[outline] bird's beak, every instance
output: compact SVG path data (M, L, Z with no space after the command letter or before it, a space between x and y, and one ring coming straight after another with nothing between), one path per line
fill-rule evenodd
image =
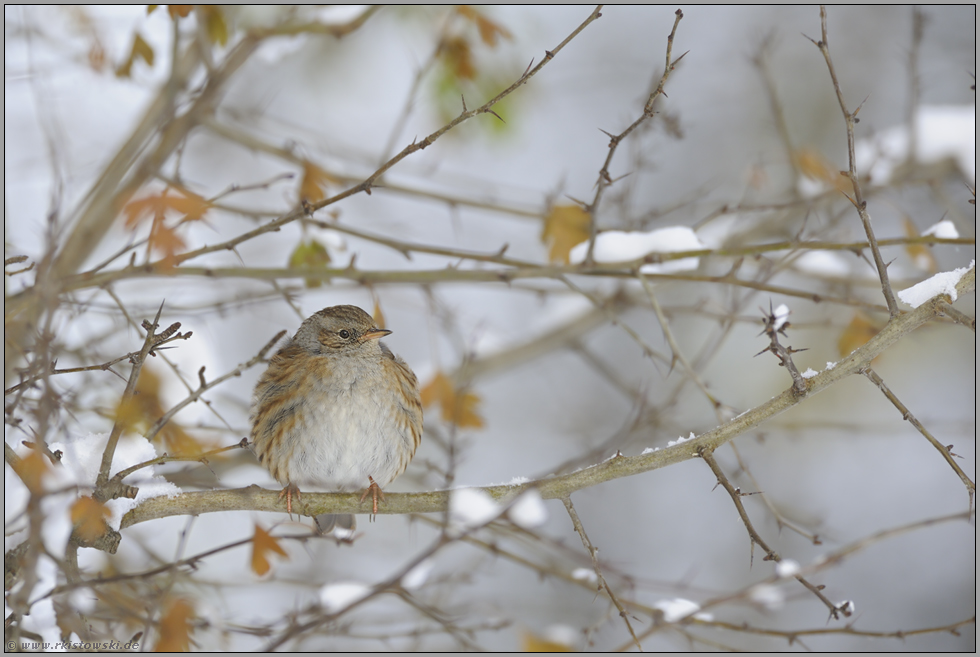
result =
M361 338L361 342L366 342L370 340L379 339L384 337L392 333L392 331L387 329L372 328L364 333Z

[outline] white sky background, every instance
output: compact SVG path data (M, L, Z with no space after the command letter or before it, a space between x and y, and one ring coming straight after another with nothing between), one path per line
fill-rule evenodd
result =
M611 174L625 177L607 191L601 227L640 232L679 225L711 230L702 220L726 205L788 201L796 187L751 58L766 35L773 35L771 63L792 138L846 169L843 121L820 52L800 33L819 38L817 8L685 8L673 54L690 51L672 75L659 111L680 121L682 140L665 134L662 122L620 146ZM591 200L609 138L634 120L660 70L675 7L610 7L512 99L501 135L478 129L481 116L394 168L387 183L542 213L548 198ZM85 9L112 63L123 59L137 28L159 57L152 69L138 62L131 81L92 71L84 62L91 35L67 9L5 7L5 254L42 258L48 213L64 222L136 122L169 69L170 22L164 11L117 7ZM821 547L778 527L760 503L748 502L753 518L777 551L806 567L827 551L885 528L966 509L964 487L934 450L866 380L855 376L735 442L761 485L788 517L822 535ZM345 40L303 36L266 45L233 79L216 114L217 120L356 178L379 165L417 68L431 53L433 11L384 10ZM750 569L748 539L731 503L698 460L580 492L572 498L604 562L637 581L636 599L648 605L680 597L698 602L760 581L774 572L757 549ZM475 382L487 428L465 434L455 483L476 486L545 474L609 441L637 411L632 403L574 353L563 351ZM860 627L888 632L936 625L966 618L974 597L974 527L947 524L878 544L816 577L832 600L855 599ZM435 370L456 368L466 351L488 353L535 338L581 299L559 286L541 282L514 286L447 284L431 288L440 308L456 322L449 331L418 286L377 286L391 335L386 341L426 382ZM352 549L325 543L289 546L291 558L263 580L249 573L245 548L202 563L201 579L236 581L241 588L199 598L215 626L272 618L318 598L318 587L338 582L372 583L399 571L432 539L429 528L382 515ZM301 318L266 284L250 280L136 279L115 286L135 317L149 316L166 299L163 322L180 321L195 337L170 353L192 380L201 364L215 377L246 361L281 328L294 332ZM523 629L542 634L553 624L587 627L608 610L594 595L460 546L439 555L419 594L468 616L510 618L521 628L478 635L486 649L516 649ZM975 479L975 340L966 328L933 324L897 344L873 366L942 444L952 444ZM743 290L739 323L701 373L719 400L741 413L789 387L789 377L763 349L758 308L787 303L800 370L837 360L836 339L853 314L850 309ZM830 8L831 50L849 106L862 102L859 139L902 126L908 117L911 8ZM512 257L545 262L539 220L376 189L332 207L346 225L410 242L492 252L509 243ZM293 171L297 179L228 198L228 203L277 215L293 209L299 173L290 163L231 144L198 127L181 154L180 175L187 186L205 196ZM975 8L923 8L927 21L920 62L922 105L969 107L974 104ZM911 183L873 198L869 206L879 238L903 236L901 220L909 215L921 232L945 217L961 236L975 236L975 219L962 178L950 171L938 190ZM479 55L505 86L589 15L585 7L487 9L515 38ZM187 555L248 536L256 518L267 528L284 517L242 513L149 522L126 531L118 562L137 569L146 559L142 544L171 559L180 532L190 526ZM607 324L584 339L590 350L656 407L684 375L649 361L622 331ZM104 293L79 292L85 311L60 318L61 339L68 351L94 338L109 357L139 347L140 336L119 324ZM717 426L714 412L691 384L658 426L620 437L596 461L621 448L626 455ZM787 602L777 611L744 606L711 609L714 618L782 629L823 627L826 613L802 588L781 585ZM205 260L211 266L283 267L302 233L296 224ZM824 287L802 261L779 284L883 303L873 272L864 261L840 251L851 278ZM973 650L973 627L956 636L941 634L873 644L844 636L809 640L815 650ZM362 270L445 267L447 259L417 253L411 261L376 244L345 237L347 251L332 254L340 267L354 254ZM791 239L801 228L802 216L776 213L737 217L723 233L746 244ZM227 445L247 434L247 398L261 370L254 369L209 395L236 432L215 435ZM666 307L730 312L731 296L705 284L662 284L656 289ZM369 291L342 281L313 290L287 280L302 315L339 303L373 304ZM205 487L276 486L257 464L241 458L235 468L194 469L189 482ZM840 202L808 217L809 234L842 241L864 239L856 214ZM225 240L256 226L249 218L217 212L182 235L193 247ZM444 453L425 439L414 464L392 490L424 490L441 484L420 462L446 463ZM424 85L395 150L441 126ZM711 339L717 323L677 310L674 331L692 355ZM550 501L541 533L582 549L560 502ZM897 291L928 277L899 248L885 252ZM624 318L653 348L670 353L649 307L628 311ZM943 245L933 249L940 272L967 266L976 249ZM106 374L83 392L91 404L109 405L124 384ZM408 626L418 618L393 601L363 607L357 619L392 616ZM257 648L249 636L201 633L202 648ZM596 648L613 648L628 638L621 624L610 621L595 636ZM117 251L129 236L120 222L87 266ZM73 435L109 431L93 414L67 427ZM668 634L644 641L644 649L676 649L687 644ZM219 422L198 404L178 418L215 427ZM236 15L241 24L266 20L278 10L246 10ZM307 647L374 649L372 641L314 643ZM616 290L615 280L575 281L598 293ZM750 650L783 647L741 636L733 644ZM726 447L718 455L731 476L738 468ZM6 279L9 294L33 279L23 276ZM83 549L83 557L94 570L106 557ZM207 309L215 300L237 300L218 314ZM475 90L465 96L470 109L486 100ZM472 574L468 584L444 583L461 572ZM179 401L184 388L172 382L171 401ZM24 436L5 427L9 444ZM545 299L529 288L557 291Z

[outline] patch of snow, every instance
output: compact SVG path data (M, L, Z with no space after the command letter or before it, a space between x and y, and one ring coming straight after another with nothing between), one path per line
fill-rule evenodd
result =
M319 596L321 605L328 614L339 611L364 598L371 592L371 588L364 584L356 582L339 582L324 586L320 591Z
M543 525L547 519L548 513L540 494L535 488L527 491L520 496L509 509L508 516L512 522L525 529L531 529Z
M968 267L955 269L949 272L941 272L917 284L898 293L899 299L915 309L927 301L940 294L947 294L954 302L957 298L956 285L963 276L975 266L975 261L971 261Z
M691 228L684 226L671 226L647 232L606 231L597 236L593 253L596 262L609 263L637 260L653 253L669 253L698 250L707 248ZM659 263L651 263L642 266L640 272L645 273L670 273L696 269L699 263L699 258L693 257ZM570 253L570 262L575 265L584 261L588 250L588 240L574 247Z
M959 235L952 221L948 220L942 220L925 230L922 234L925 236L933 236L945 239L955 239L959 237Z

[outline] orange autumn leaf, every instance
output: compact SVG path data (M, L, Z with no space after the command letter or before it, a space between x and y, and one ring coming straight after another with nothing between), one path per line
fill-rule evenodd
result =
M193 5L167 5L167 9L169 14L172 19L181 18L185 18L189 15L193 8Z
M82 540L91 542L106 534L107 525L105 521L110 515L109 510L101 503L91 497L82 496L71 506L71 520Z
M161 381L150 367L143 366L133 397L120 403L116 410L114 419L121 424L126 432L141 433L148 431L166 412L160 396ZM162 442L167 453L176 456L197 456L205 450L199 441L185 432L183 428L174 420L169 420L155 437Z
M154 649L155 652L187 652L190 647L190 634L191 626L190 622L194 616L194 609L189 601L182 599L177 599L170 604L159 622L159 629L160 637Z
M438 371L433 379L421 389L421 401L424 407L428 407L437 402L441 402L442 399L448 395L452 394L452 384L443 372Z
M32 494L38 494L43 492L42 484L42 480L49 468L47 460L38 450L32 450L30 454L22 459L18 468L17 473L25 485Z
M421 399L424 406L429 406L436 403L440 406L442 419L459 427L480 428L484 426L484 421L477 413L480 397L471 392L458 390L446 375L440 371L435 376L421 391Z
M847 194L853 194L853 187L848 178L842 175L818 150L811 148L801 148L794 154L798 168L803 175L812 180L820 181Z
M481 40L488 46L495 47L499 36L511 40L511 33L501 25L489 19L472 6L464 5L459 5L456 8L458 14L475 23L479 32Z
M374 303L374 307L372 317L374 319L376 327L383 329L385 328L385 317L381 308L379 299L375 296Z
M167 208L167 204L164 197L156 196L150 196L137 199L127 202L123 209L125 217L125 226L131 229L135 228L144 219L148 217L157 218L163 218Z
M570 646L560 643L539 637L533 633L525 632L522 638L522 652L572 652L573 650Z
M165 453L174 456L198 456L205 451L205 447L195 438L187 433L177 424L172 421L166 424L158 435L165 449Z
M591 219L589 214L578 205L562 205L554 206L545 218L541 239L549 248L549 262L555 262L568 263L570 250L578 244L588 240L590 236Z
M123 212L126 216L125 226L132 229L145 219L150 218L158 221L164 219L169 211L181 214L181 221L190 221L203 219L207 211L214 205L199 195L180 187L172 187L157 194L153 194L130 201L123 207Z
M456 79L472 80L476 78L477 73L471 48L468 41L463 37L458 36L446 39L441 42L439 48L439 55L448 72L449 70Z
M132 397L127 400L122 400L118 405L115 411L113 419L118 423L124 432L136 432L144 420L143 408L138 397Z
M255 525L255 533L252 542L252 548L251 568L257 575L261 576L266 574L270 570L271 566L267 555L272 552L288 559L288 555L275 538L258 525Z
M169 226L164 222L169 212L180 214L180 222L202 220L213 204L200 196L180 187L171 187L160 193L129 201L123 208L126 228L134 229L147 218L153 220L149 240L149 247L163 257L159 265L162 270L172 268L176 263L176 255L186 248L186 244L176 231L176 226Z
M909 244L904 247L906 251L917 268L934 275L938 270L938 264L930 248L924 244ZM903 225L906 236L912 238L919 236L919 231L913 222L907 216L903 220Z
M213 203L190 191L182 188L171 188L180 195L175 197L170 197L170 207L182 215L181 221L194 221L203 219L207 211L213 207Z
M341 180L309 161L303 161L303 175L300 186L300 199L310 202L316 202L325 199L325 190L328 184L340 184Z
M838 353L843 357L848 355L866 343L877 334L880 330L865 313L858 311L855 314L851 321L841 334L838 343Z
M172 269L176 264L176 257L177 253L184 250L186 245L182 238L177 234L175 230L160 223L151 233L149 242L152 249L162 256L162 260L157 265L159 269Z

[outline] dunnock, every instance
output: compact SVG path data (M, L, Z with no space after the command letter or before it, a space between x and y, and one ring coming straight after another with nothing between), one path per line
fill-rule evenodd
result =
M366 488L364 496L371 492L375 514L381 489L405 471L420 443L424 421L417 378L405 362L378 340L392 331L377 328L371 316L357 306L343 305L325 308L306 319L295 334L271 359L269 366L256 385L251 408L252 440L257 457L285 487L279 497L286 496L287 512L292 513L292 496L300 497L300 487L334 491L354 491ZM324 514L316 518L320 532L327 533L335 524L354 528L354 517Z

